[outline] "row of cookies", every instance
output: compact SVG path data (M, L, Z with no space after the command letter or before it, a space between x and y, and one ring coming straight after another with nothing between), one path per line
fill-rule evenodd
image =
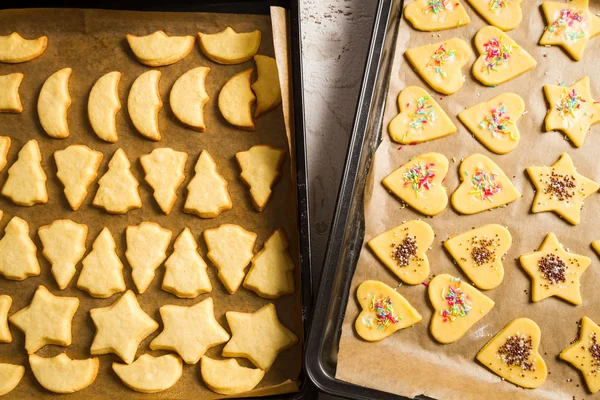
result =
M195 166L195 175L187 186L188 194L183 211L204 218L215 218L222 212L232 208L227 182L218 172L216 164L208 152L203 149ZM0 193L18 205L27 206L48 202L46 183L47 178L41 164L42 159L37 141L33 138L20 149L17 159L8 170L8 177ZM245 151L236 153L236 159L241 171L240 177L249 188L252 203L257 211L262 211L270 199L273 187L281 176L281 170L286 152L266 145L256 145ZM130 170L130 163L123 149L117 149L108 164L108 171L99 179L99 187L93 201L94 206L105 209L109 214L124 214L130 210L143 207L138 189L139 182ZM84 145L71 145L55 152L54 157L57 167L57 177L63 183L65 195L72 209L77 210L86 198L89 185L96 179L103 154ZM168 148L156 148L150 153L140 157L140 162L145 172L145 180L154 191L154 198L164 213L169 214L177 198L176 192L185 178L184 170L189 154ZM9 137L0 137L0 171L4 168L11 141Z
M225 313L231 335L215 320L212 297L188 307L171 305L159 307L164 329L150 344L150 349L173 351L180 357L169 355L155 358L147 354L135 358L140 343L159 328L159 324L144 312L132 291L128 291L110 306L89 310L97 332L90 349L90 355L117 354L126 364L113 363L113 370L126 385L137 391L153 393L165 390L176 384L182 374L182 360L187 364L196 364L201 360L201 376L208 387L218 393L233 394L250 390L258 384L277 358L278 354L297 343L297 336L279 322L275 305L269 303L253 313L245 313L229 311ZM29 355L30 366L38 382L48 390L58 393L71 393L83 389L94 382L99 368L99 359L74 360L64 353L54 358L44 358L33 354L48 344L68 346L72 343L72 321L80 302L76 297L55 296L43 286L39 286L29 306L12 314L8 320L25 334L25 348ZM15 388L24 374L24 367L0 363L0 376L7 378L0 382L0 395ZM0 295L0 333L9 337L0 337L5 342L11 341L7 318L12 298ZM208 349L226 343L221 356L247 358L257 369L241 367L235 359L215 360L204 355Z

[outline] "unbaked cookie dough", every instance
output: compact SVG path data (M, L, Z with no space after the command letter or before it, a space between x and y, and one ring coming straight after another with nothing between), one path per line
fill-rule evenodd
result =
M521 3L525 0L467 0L472 7L490 24L504 31L508 31L516 28L520 23L522 19Z
M438 31L460 27L469 24L471 20L465 9L459 0L415 0L404 8L404 14L406 19L412 24L415 29L423 31Z
M581 371L589 391L593 394L600 390L600 374L598 369L600 361L600 345L598 343L600 332L600 327L589 318L584 316L581 321L579 335L578 339L560 353L559 357L572 365Z

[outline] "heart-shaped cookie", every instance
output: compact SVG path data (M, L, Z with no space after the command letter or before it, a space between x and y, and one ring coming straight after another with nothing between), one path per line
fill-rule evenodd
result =
M443 94L450 94L454 93L460 89L464 82L464 76L462 68L471 58L473 53L469 45L463 40L457 38L453 38L445 41L409 49L404 53L417 73L436 91Z
M423 214L432 216L440 213L446 208L448 201L448 197L443 182L446 176L448 169L448 160L443 154L431 152L423 154L413 158L408 162L393 172L382 180L382 184L391 192L404 202Z
M388 131L392 139L396 142L404 144L408 144L424 142L446 136L456 132L456 127L447 115L434 99L433 95L428 94L425 90L416 86L410 86L402 90L398 97L398 105L400 113L394 117L388 126Z
M467 0L474 9L490 24L504 31L508 31L516 28L520 23L522 19L521 3L525 0Z
M495 86L517 77L534 68L538 64L532 56L501 30L492 26L487 26L479 30L474 38L476 48L480 55L473 65L472 70L474 77L486 86Z
M355 328L357 332L364 340L372 342L381 340L387 337L396 331L413 325L421 321L422 317L403 296L387 285L379 281L370 280L362 282L357 291L357 298L362 309L355 322Z
M483 290L487 290L495 288L502 282L504 274L504 269L502 259L512 244L512 237L507 228L497 224L489 224L452 237L444 242L444 246L453 258L456 263L473 283L477 287Z
M479 351L476 358L487 368L504 379L524 388L537 388L545 382L548 374L546 364L538 351L541 337L541 331L539 327L533 320L526 318L518 318L511 322Z
M423 31L438 31L460 27L471 23L470 18L462 4L457 0L415 0L404 8L404 14L407 20L410 21L415 29Z
M494 301L470 285L448 274L441 274L432 279L429 284L428 291L429 298L434 309L430 325L430 331L432 335L438 342L446 344L454 342L466 334L468 330L486 315L495 305Z
M520 198L521 194L515 187L500 167L487 157L477 153L469 156L462 161L459 171L460 177L462 182L454 192L451 199L454 209L460 213L469 215L498 207L512 202Z
M384 265L400 278L403 282L411 285L415 285L421 283L428 277L430 270L429 263L426 252L433 242L434 236L433 230L429 224L419 220L414 220L405 223L385 232L380 234L369 241L368 246Z
M525 110L525 104L522 98L518 95L514 93L503 93L491 99L468 108L459 113L458 117L474 136L491 151L498 154L505 154L515 149L519 142L520 138L520 133L516 125L517 121L523 114Z

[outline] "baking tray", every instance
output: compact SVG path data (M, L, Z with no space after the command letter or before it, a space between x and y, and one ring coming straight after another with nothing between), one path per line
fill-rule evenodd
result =
M306 153L306 135L305 131L301 41L301 32L299 0L205 0L201 1L187 0L144 0L93 0L89 1L63 0L21 0L12 7L1 5L0 9L15 8L80 8L148 11L201 12L248 14L270 14L270 6L279 6L288 10L289 34L290 43L291 89L292 127L294 139L293 149L295 164L295 179L297 187L299 254L299 264L301 279L302 312L303 328L306 344L309 328L309 319L313 313L312 269L311 258L308 195L308 173ZM307 374L303 364L299 380L299 392L283 395L265 397L291 400L316 398L316 390L307 378Z
M370 168L372 157L382 139L382 120L399 24L402 16L403 0L380 0L377 7L370 46L350 140L332 226L323 266L321 280L308 339L305 349L305 366L311 380L320 390L333 395L363 400L408 398L348 383L335 378L340 335L349 294L349 289L364 239L364 215L363 198L367 175Z

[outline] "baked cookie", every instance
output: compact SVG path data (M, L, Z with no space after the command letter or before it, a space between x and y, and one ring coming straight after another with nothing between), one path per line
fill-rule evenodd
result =
M0 76L0 112L5 113L21 113L23 109L19 95L19 87L24 75L21 73L14 73Z
M0 241L0 274L6 278L20 281L32 276L36 276L40 274L40 267L36 256L37 248L29 236L29 227L27 222L15 216L6 224L4 237Z
M106 74L99 78L91 89L88 101L88 117L93 130L99 138L107 142L112 143L116 142L118 138L116 126L116 115L121 108L118 92L118 87L121 75L117 70Z
M19 63L31 60L41 55L46 49L48 40L46 36L42 36L35 39L25 39L16 32L12 32L10 35L0 36L0 62L7 63Z
M255 55L254 59L257 69L257 80L250 86L256 96L256 107L254 117L258 117L277 107L282 101L281 90L277 65L275 58L262 55Z
M589 318L584 316L581 320L578 338L560 353L559 356L562 360L566 361L576 368L580 370L588 389L592 394L597 393L600 389L600 375L598 371L598 337L600 334L600 327Z
M23 206L32 206L39 203L47 203L48 197L46 186L46 175L41 164L42 159L37 140L33 139L27 142L21 149L18 154L18 158L11 166L8 171L8 177L2 189L2 195L12 200L15 204Z
M273 187L281 177L281 171L286 154L284 150L274 148L268 145L255 145L246 151L236 153L235 157L241 171L240 176L242 180L249 188L252 202L256 210L260 212L265 208L271 196Z
M46 389L54 393L65 394L73 393L82 390L90 385L95 381L99 368L99 362L98 358L91 358L83 360L74 360L68 357L64 352L54 358L46 358L33 354L29 355L29 363L33 373L38 383Z
M18 365L11 364L5 363L0 363L0 396L4 395L12 391L20 382L25 373L25 367Z
M249 60L256 54L259 48L261 40L261 31L257 30L251 32L237 33L230 27L228 27L219 33L209 34L199 32L198 36L200 48L205 57L219 64L239 64Z
M126 237L127 249L125 253L128 262L132 269L132 278L140 294L143 294L148 288L155 276L156 269L161 265L166 258L166 251L170 243L172 235L172 231L162 228L159 224L152 222L143 222L137 226L128 226L126 229Z
M8 152L11 144L11 140L10 137L6 136L0 136L0 171L2 171L6 165Z
M177 119L185 125L201 132L205 132L206 128L203 107L210 100L205 88L205 79L210 70L208 67L196 67L182 74L174 83L170 93L170 107Z
M225 211L231 209L233 205L228 190L228 182L218 173L216 163L207 151L203 149L194 168L195 174L187 187L188 193L184 206L184 212L194 214L202 218L215 218Z
M194 36L167 36L164 32L159 30L151 34L143 36L137 36L127 33L126 38L132 51L139 62L147 66L156 67L171 65L184 58L190 53L194 45L195 40Z
M98 182L99 186L92 204L93 206L105 209L110 214L124 214L133 209L142 207L142 204L138 189L139 183L130 170L130 164L126 154L120 147L113 155L109 162L107 171Z
M140 161L145 173L145 180L154 191L154 197L158 204L165 214L169 214L177 198L177 190L186 177L184 171L188 156L187 153L176 151L170 148L156 148L150 153L140 157Z
M520 24L523 15L521 7L521 3L525 0L467 0L472 7L490 24L504 31L509 31L514 29Z
M220 92L218 98L218 107L224 119L236 128L249 131L254 131L255 127L252 118L252 106L257 98L251 88L251 79L253 68L238 73L232 77L225 83Z
M112 369L125 385L134 390L143 393L157 393L169 389L176 384L181 377L183 372L183 366L180 358L171 354L164 355L156 358L148 354L142 354L136 361L129 365L117 363L112 363Z
M68 202L72 209L76 210L81 206L87 195L89 185L96 179L99 167L103 157L103 153L91 149L84 145L71 145L62 150L58 150L54 152L54 157L57 168L57 176L64 186L64 192Z
M258 385L264 376L265 371L258 369L248 368L240 366L235 359L217 360L204 356L201 358L201 366L200 370L202 379L206 386L211 390L217 393L227 395L233 395L243 393L251 390Z
M70 68L65 68L56 72L45 81L39 95L37 108L40 122L44 130L50 137L60 139L68 137L69 133L67 118L67 113L71 103L71 99L68 88L68 84L72 69Z
M159 112L163 105L159 91L159 81L161 76L161 72L157 70L151 70L141 74L134 82L131 87L128 98L128 110L132 123L141 135L156 142L162 138L159 130L158 117Z
M12 342L12 336L8 324L8 313L12 303L12 298L7 295L0 295L0 343L8 343Z
M444 0L416 0L404 7L404 17L411 23L415 29L422 31L438 31L456 28L469 24L471 21L469 16L460 1Z

